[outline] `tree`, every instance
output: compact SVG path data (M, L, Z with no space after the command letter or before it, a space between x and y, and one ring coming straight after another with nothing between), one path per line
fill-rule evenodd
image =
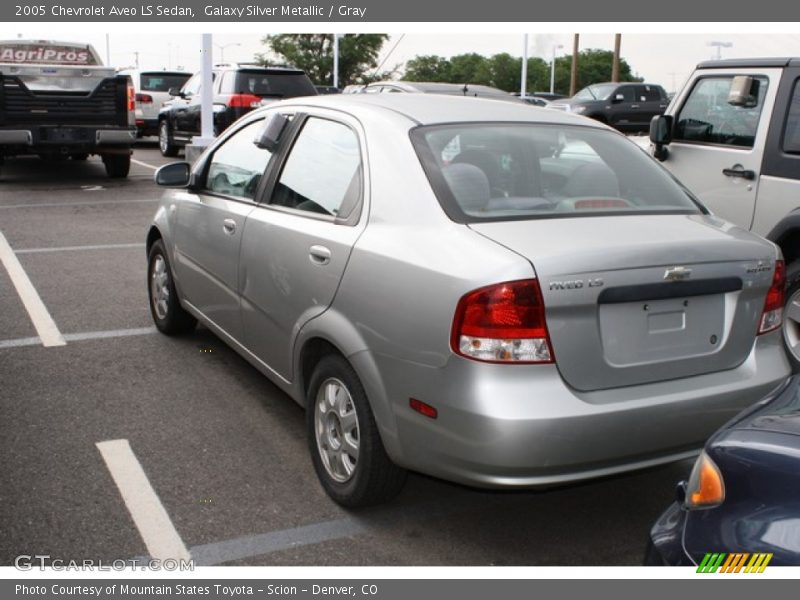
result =
M579 52L579 56L577 80L577 91L591 84L611 81L614 51L594 49L587 49ZM564 56L556 59L556 92L567 94L570 86L570 78L571 56ZM630 66L625 59L620 58L619 67L619 82L642 81L640 77L634 75Z
M279 60L272 60L267 53L256 54L256 61L263 65L288 64L303 70L316 85L331 85L333 76L333 34L280 34L265 37L262 41ZM361 83L366 83L381 78L387 78L391 73L375 73L381 48L389 36L385 34L347 34L339 38L339 86Z
M450 70L450 61L446 58L434 55L422 55L409 60L406 64L406 68L403 78L408 81L445 82L451 81Z

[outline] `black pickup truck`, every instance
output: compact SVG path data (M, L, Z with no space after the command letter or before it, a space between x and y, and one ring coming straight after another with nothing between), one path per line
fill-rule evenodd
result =
M134 93L129 77L117 75L113 69L103 66L92 46L58 42L13 40L0 42L0 164L7 156L36 155L48 160L84 160L91 154L100 155L109 177L116 178L126 177L130 168L131 150L135 137Z

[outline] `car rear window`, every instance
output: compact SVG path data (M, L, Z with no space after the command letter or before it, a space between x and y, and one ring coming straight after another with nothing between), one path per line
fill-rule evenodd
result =
M172 88L181 88L187 82L191 75L189 74L178 74L156 73L155 74L143 73L140 78L142 91L165 92Z
M522 123L486 124L477 123L420 127L412 131L412 140L431 184L445 212L455 221L463 222L619 214L666 213L691 214L703 211L689 193L637 146L617 133L589 127Z
M236 77L233 93L250 94L264 97L285 98L312 95L317 95L317 91L308 77L302 72L290 72L238 71Z

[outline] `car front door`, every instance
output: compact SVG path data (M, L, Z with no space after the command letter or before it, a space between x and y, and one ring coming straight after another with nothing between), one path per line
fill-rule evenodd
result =
M352 249L365 224L364 193L369 188L365 181L367 172L359 124L340 113L320 111L310 115L297 115L293 124L296 134L288 151L279 169L274 169L263 202L247 217L243 235L239 275L245 343L248 349L284 379L292 380L292 355L294 338L305 323L324 312L332 302Z
M631 126L631 122L638 118L638 107L632 108L636 104L635 91L633 86L621 86L609 97L609 124L622 129L626 129Z
M253 143L259 128L263 127L263 120L257 120L241 127L223 140L207 161L201 179L201 189L195 193L187 193L178 205L175 232L175 268L183 297L220 329L237 341L243 339L238 292L238 263L245 218L255 209L255 197L262 176L272 154Z
M701 70L686 87L682 97L677 99L672 141L665 165L716 214L745 228L751 228L754 213L760 172L770 116L775 100L780 70L766 69L751 73L727 69L716 69L712 72ZM754 78L752 101L745 106L733 106L728 101L732 82L736 75L748 75Z
M190 106L192 102L199 101L199 93L201 82L201 74L196 72L186 83L181 90L181 96L175 97L170 110L170 115L172 119L172 124L173 130L182 137L187 129L187 117Z
M661 87L649 85L637 85L635 89L638 108L638 112L634 114L637 123L641 129L646 130L653 116L663 114L668 104L666 97Z

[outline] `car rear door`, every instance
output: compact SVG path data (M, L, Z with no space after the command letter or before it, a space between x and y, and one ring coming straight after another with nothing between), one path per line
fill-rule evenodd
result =
M311 114L294 116L292 138L285 140L279 166L273 169L262 201L246 220L242 243L239 276L245 346L284 379L292 379L292 353L294 338L305 323L324 312L332 302L353 247L365 225L365 192L368 188L366 154L360 127L357 121L338 112L317 110Z
M663 114L667 107L668 103L666 99L666 95L661 87L657 86L643 84L636 86L637 104L638 104L637 123L644 129L649 128L649 123L653 116Z
M743 227L750 228L752 224L760 173L770 116L774 105L781 69L712 69L697 71L675 102L673 139L665 165L716 214ZM733 106L727 102L733 78L738 75L753 76L758 86L751 106Z
M255 197L265 169L271 157L271 153L254 145L253 141L259 128L263 126L263 120L257 120L240 127L219 144L208 159L201 175L201 189L195 193L186 193L178 204L175 232L175 268L183 297L217 326L237 341L242 340L242 331L238 292L238 262L245 219L255 208Z

